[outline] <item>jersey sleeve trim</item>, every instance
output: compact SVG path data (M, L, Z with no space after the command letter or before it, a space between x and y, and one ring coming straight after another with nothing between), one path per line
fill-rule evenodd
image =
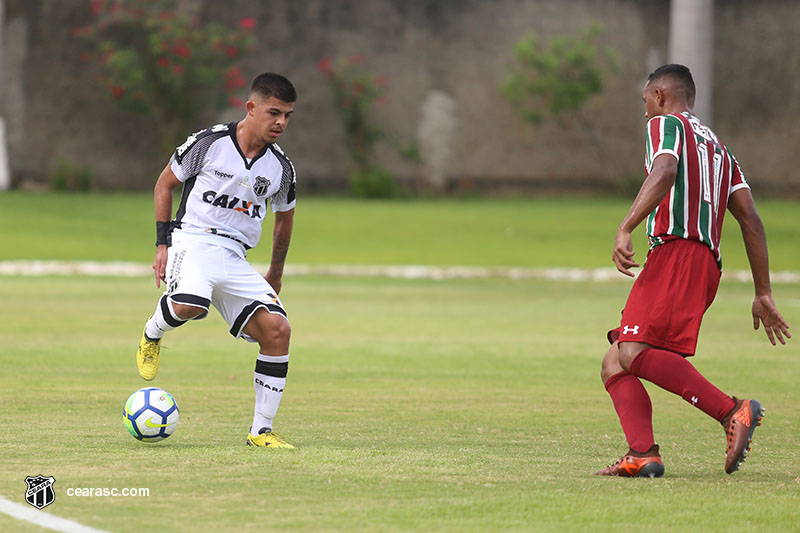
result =
M675 157L675 158L679 160L680 156L677 152L672 149L664 148L662 148L653 155L652 160L653 162L660 155L665 154L669 154Z
M184 172L180 164L176 159L175 153L170 159L170 167L176 177L180 182L184 183L188 179Z
M646 143L647 156L646 160L648 173L651 170L654 160L663 153L668 153L679 159L682 143L682 137L681 133L682 123L677 117L670 115L663 115L651 118L648 122L646 132L647 136Z
M731 187L730 191L730 195L738 190L743 189L750 189L749 183L745 182L741 182Z
M270 204L272 212L285 212L294 209L296 202L296 174L295 169L291 161L276 143L270 146L272 152L281 164L282 168L281 184L278 191L271 197Z

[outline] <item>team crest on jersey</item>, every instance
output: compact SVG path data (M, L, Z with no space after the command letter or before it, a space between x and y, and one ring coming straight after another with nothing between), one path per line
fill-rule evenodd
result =
M253 185L253 190L257 196L265 196L271 183L268 179L262 176L257 176Z

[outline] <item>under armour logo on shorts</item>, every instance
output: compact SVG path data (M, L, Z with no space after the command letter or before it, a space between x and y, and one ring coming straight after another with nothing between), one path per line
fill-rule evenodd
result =
M628 334L630 333L634 335L637 335L639 330L639 325L635 325L632 327L625 325L622 332L624 334Z

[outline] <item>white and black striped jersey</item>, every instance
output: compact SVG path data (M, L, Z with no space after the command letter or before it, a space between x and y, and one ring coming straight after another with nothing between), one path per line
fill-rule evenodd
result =
M236 139L237 122L217 125L190 135L184 144L177 148L170 161L171 170L183 184L182 197L173 223L175 236L219 235L250 249L259 242L268 200L273 212L292 210L295 205L295 170L291 162L277 144L267 144L259 154L248 160L244 155Z

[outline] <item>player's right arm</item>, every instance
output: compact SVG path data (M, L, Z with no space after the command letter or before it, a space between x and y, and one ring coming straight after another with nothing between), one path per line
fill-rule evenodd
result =
M154 190L154 196L155 218L156 222L169 223L172 213L172 200L174 190L182 184L175 175L168 163L157 180ZM165 281L167 260L168 256L168 246L165 244L158 244L155 255L153 265L156 286L160 288L160 282Z
M755 296L752 307L752 312L754 329L758 329L760 323L763 324L765 332L772 344L776 345L776 337L781 344L785 344L784 336L790 339L789 326L778 310L772 298L769 271L768 253L764 226L758 214L749 188L742 188L731 193L728 204L728 208L739 224L742 234L755 286Z
M612 258L619 272L632 277L635 275L628 269L640 266L633 258L634 254L631 237L633 231L660 203L669 192L675 181L678 168L678 160L671 154L664 153L655 158L650 171L628 212L617 230Z

